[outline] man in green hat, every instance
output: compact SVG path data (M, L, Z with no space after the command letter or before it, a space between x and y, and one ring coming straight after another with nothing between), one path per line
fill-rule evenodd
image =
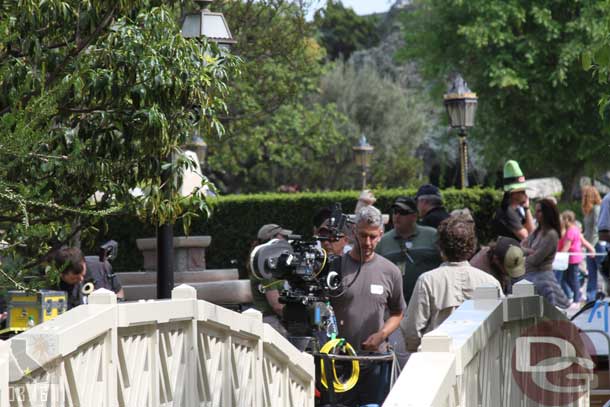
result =
M496 212L493 221L494 230L498 236L505 236L521 241L525 239L534 229L533 217L529 209L529 199L526 193L526 188L525 179L517 161L510 160L505 163L503 172L504 190L504 194L501 206Z

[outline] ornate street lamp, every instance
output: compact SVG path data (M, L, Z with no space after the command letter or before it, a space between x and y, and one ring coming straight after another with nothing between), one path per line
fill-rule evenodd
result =
M460 74L456 74L451 85L448 90L447 94L444 95L444 102L449 118L449 123L451 127L459 130L460 162L461 188L468 188L468 155L466 137L468 129L474 126L475 117L478 100L477 95L470 90Z
M192 136L191 140L184 145L184 148L193 151L197 156L197 160L198 160L202 170L206 159L207 153L207 143L197 134Z
M209 40L215 42L221 47L226 49L237 42L232 36L223 14L215 12L211 12L208 7L214 1L210 0L194 0L199 4L200 8L199 12L187 14L184 18L182 25L182 35L186 38L196 38L205 37Z
M182 25L182 35L187 38L194 38L205 37L210 41L218 43L219 47L227 50L231 45L236 43L231 34L225 19L222 13L214 13L209 11L208 6L211 0L195 0L200 6L199 12L195 13L187 14L184 18ZM157 299L171 298L171 291L174 286L174 269L173 224L168 223L159 226L157 233ZM162 183L167 186L169 174L162 172ZM201 160L199 153L197 158Z
M368 169L370 166L370 162L374 147L367 143L366 136L362 135L359 141L358 145L352 147L354 154L354 159L356 164L361 168L362 172L362 190L366 190L366 177Z

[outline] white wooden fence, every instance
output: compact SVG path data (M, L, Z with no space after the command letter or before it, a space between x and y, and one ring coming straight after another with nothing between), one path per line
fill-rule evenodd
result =
M314 393L314 362L311 356L298 350L268 325L262 323L262 315L253 309L240 314L196 298L195 289L185 284L173 289L171 300L155 300L117 304L115 294L106 290L98 290L89 297L89 304L77 307L53 320L37 326L0 344L0 407L19 406L143 407L147 406L298 407L313 407Z
M465 302L439 327L422 338L421 351L412 355L384 403L382 407L487 407L540 406L539 400L533 400L523 392L516 382L512 373L512 356L516 341L525 329L545 320L567 321L566 316L541 297L534 294L534 287L530 282L524 281L514 286L514 296L502 299L496 289L483 287L476 290L474 299ZM589 391L585 391L578 400L568 405L576 407L589 406ZM559 401L548 405L566 405Z

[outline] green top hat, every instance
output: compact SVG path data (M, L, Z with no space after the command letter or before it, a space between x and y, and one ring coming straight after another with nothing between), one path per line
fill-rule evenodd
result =
M508 160L504 166L503 175L504 191L507 192L525 191L526 187L525 178L517 162L513 160Z

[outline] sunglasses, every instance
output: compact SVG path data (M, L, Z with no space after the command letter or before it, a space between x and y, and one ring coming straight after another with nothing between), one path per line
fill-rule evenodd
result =
M395 208L393 212L395 214L399 214L403 216L411 215L412 214L416 212L409 211L402 209Z

